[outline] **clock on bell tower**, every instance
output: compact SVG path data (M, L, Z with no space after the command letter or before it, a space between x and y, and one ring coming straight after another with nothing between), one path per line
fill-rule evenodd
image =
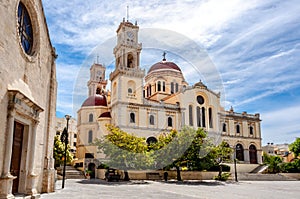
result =
M120 23L118 30L117 28L117 36L118 38L116 47L114 49L114 53L116 61L116 67L134 68L138 69L140 65L140 54L142 47L141 43L138 43L138 32L139 28L136 22L134 26L131 22L130 22L123 20L124 21Z
M116 103L121 102L142 103L143 97L143 79L145 75L145 70L140 68L140 55L142 48L142 44L138 42L138 35L139 27L136 22L134 24L130 22L123 19L119 26L117 30L117 43L115 47L113 52L115 56L115 70L110 74L110 78L112 86L112 91L111 98L112 104Z

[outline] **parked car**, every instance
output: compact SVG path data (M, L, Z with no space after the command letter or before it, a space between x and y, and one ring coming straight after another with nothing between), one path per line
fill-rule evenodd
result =
M117 169L109 168L108 168L105 174L105 177L106 181L117 181L117 183L120 179L120 174L119 174Z

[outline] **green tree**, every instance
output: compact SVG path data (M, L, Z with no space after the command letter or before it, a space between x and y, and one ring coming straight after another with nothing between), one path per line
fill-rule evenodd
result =
M219 145L213 148L212 152L214 157L213 160L215 160L215 165L216 163L219 167L219 170L218 179L222 179L222 163L225 162L229 161L231 159L230 157L231 153L232 155L233 149L229 147L228 143L227 143L224 141L222 141Z
M300 138L296 138L296 140L292 143L289 145L290 152L291 150L295 155L295 157L298 157L300 154Z
M99 152L103 152L109 160L108 165L112 167L123 169L145 169L152 166L154 164L154 160L151 156L145 138L137 137L133 135L127 133L111 125L106 125L110 133L102 138L97 138L93 144L98 146Z
M270 173L277 173L281 171L280 165L282 164L282 158L278 156L273 155L269 155L265 153L263 155L264 164L267 165L268 165L268 167L267 171Z
M230 153L232 152L230 148L225 147L225 143L221 143L219 146L215 146L211 140L207 138L207 134L204 130L200 128L196 130L187 126L182 128L180 132L173 130L168 133L164 133L158 136L158 141L148 145L145 138L132 135L125 132L111 125L108 125L109 134L100 139L96 139L93 144L98 146L99 151L105 154L108 159L108 165L114 167L126 170L127 169L158 169L175 167L177 170L177 179L181 181L180 172L180 167L187 165L194 170L203 170L208 169L213 166L218 165L217 160L224 160L229 157Z
M55 167L59 167L62 163L63 165L64 156L65 144L61 142L59 134L58 136L57 134L54 138L53 159L54 158L55 160ZM69 152L70 147L71 146L67 145L67 163L69 164L71 163L73 159L73 155Z
M159 168L168 167L175 167L177 171L177 180L181 182L180 167L188 165L195 165L199 157L199 152L202 145L205 137L206 137L206 133L201 129L196 130L190 127L186 126L179 132L173 130L168 134L164 136L159 137L158 141L153 148L157 150L154 153L156 163Z

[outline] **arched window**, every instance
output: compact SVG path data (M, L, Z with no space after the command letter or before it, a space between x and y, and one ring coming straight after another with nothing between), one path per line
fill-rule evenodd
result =
M130 123L135 123L135 114L134 113L130 113Z
M127 82L128 94L134 94L136 87L136 85L134 81L131 80Z
M101 94L101 89L99 88L96 89L96 94Z
M192 105L189 105L189 125L192 126L193 126L193 109Z
M116 97L117 83L115 82L114 81L112 89L113 97Z
M236 159L238 159L240 161L244 161L244 150L242 145L241 144L237 144L236 147Z
M132 94L132 89L130 88L128 88L128 94Z
M152 136L147 138L146 142L148 145L157 143L157 139L154 137Z
M236 126L236 133L239 134L240 132L240 125L238 123Z
M173 124L172 120L172 117L168 117L168 127L172 127L173 126L172 122Z
M148 88L149 88L149 96L151 96L151 83Z
M91 114L93 113L89 114L89 122L93 122L93 114Z
M174 84L175 83L171 82L171 94L175 93L174 92Z
M255 146L254 145L250 145L249 149L249 153L250 163L253 164L257 164L257 151Z
M165 82L163 80L163 92L165 92Z
M209 115L209 127L212 128L213 128L213 119L212 112L212 108L210 108L208 109Z
M179 89L178 83L176 83L175 88L175 89L177 93Z
M134 68L133 58L132 54L128 54L127 59L127 67L130 68Z
M250 135L253 135L253 127L251 126L250 125L249 130Z
M154 125L154 116L152 115L150 115L149 120L150 125Z
M157 86L157 91L161 91L161 83L162 82L158 81Z
M223 123L223 129L222 127L223 131L223 132L227 132L227 127L226 123Z
M88 143L92 143L93 141L93 132L91 129L88 133Z
M202 127L206 127L206 121L205 112L206 112L204 107L202 107Z
M196 109L197 115L197 127L201 127L201 111L200 107L197 107L197 111Z

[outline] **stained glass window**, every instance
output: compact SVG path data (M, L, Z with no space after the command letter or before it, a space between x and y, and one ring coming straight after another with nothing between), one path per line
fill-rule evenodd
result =
M25 52L30 55L32 51L33 41L33 33L31 21L29 14L25 6L21 3L19 3L18 10L18 28L19 34L21 41L22 46Z

